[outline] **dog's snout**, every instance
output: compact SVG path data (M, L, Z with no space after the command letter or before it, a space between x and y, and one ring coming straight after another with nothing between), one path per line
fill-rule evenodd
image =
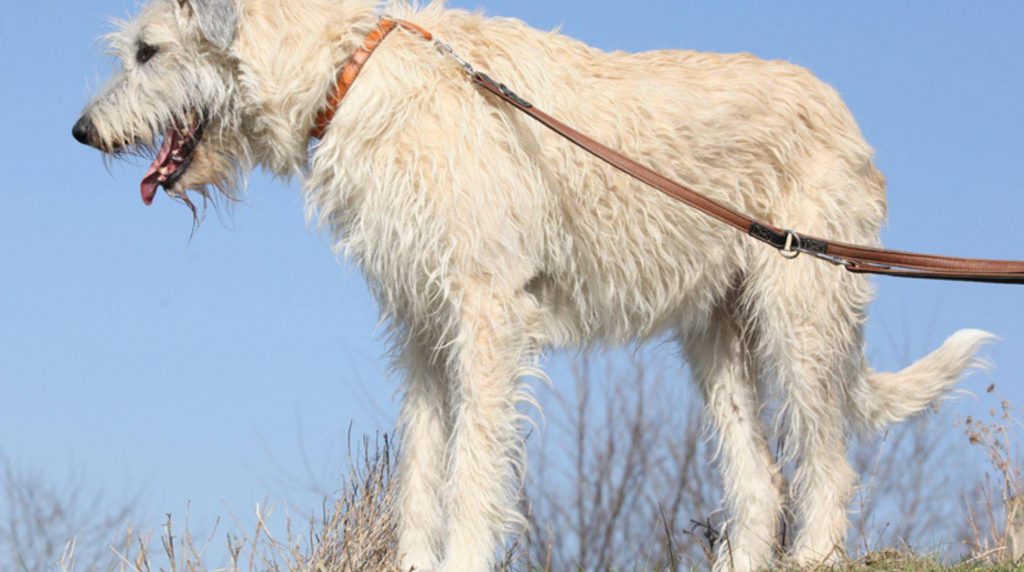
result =
M83 115L75 124L73 127L72 132L73 137L79 142L86 145L95 146L95 128L91 120L87 115Z

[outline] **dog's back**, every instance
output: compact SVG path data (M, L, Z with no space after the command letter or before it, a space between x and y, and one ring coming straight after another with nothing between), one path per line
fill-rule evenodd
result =
M486 71L535 104L596 138L710 197L778 225L863 244L875 244L885 215L884 180L872 164L872 152L836 92L804 69L786 62L761 60L748 54L727 55L667 50L637 54L601 51L559 34L534 30L517 20L491 19L449 10L435 22L438 34ZM542 301L553 342L573 345L601 339L617 343L654 334L667 326L678 327L680 313L697 326L751 270L753 244L733 230L613 170L508 107L490 101L483 117L457 116L464 130L482 129L492 135L490 152L508 156L508 189L488 189L490 207L514 209L517 215L502 223L520 225L521 252L535 253L538 270L529 287Z

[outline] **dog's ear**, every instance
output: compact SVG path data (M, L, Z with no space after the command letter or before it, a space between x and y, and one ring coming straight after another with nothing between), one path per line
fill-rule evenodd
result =
M179 5L190 9L204 37L212 43L222 49L228 49L234 40L239 20L238 9L236 5L236 0L178 0Z

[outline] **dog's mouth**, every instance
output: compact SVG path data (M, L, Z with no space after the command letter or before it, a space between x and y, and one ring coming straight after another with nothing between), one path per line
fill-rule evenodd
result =
M167 191L171 191L188 169L195 151L202 138L206 123L201 114L191 113L188 120L176 122L165 134L160 148L153 162L142 180L140 187L143 202L147 205L151 205L160 186Z

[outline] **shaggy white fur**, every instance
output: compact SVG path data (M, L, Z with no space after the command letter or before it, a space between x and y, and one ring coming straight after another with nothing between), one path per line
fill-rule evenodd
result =
M788 556L798 563L828 562L840 557L847 525L846 506L856 479L845 456L847 424L874 430L924 411L954 385L989 335L975 330L956 333L939 350L898 374L872 374L863 356L864 310L873 293L866 278L812 259L784 260L775 251L608 168L471 85L459 67L418 36L398 29L374 54L338 111L324 139L310 148L308 134L343 62L384 13L373 0L155 0L109 38L125 67L86 109L90 143L110 153L153 146L159 134L201 116L207 128L186 172L168 191L179 198L212 185L230 194L242 175L256 165L304 180L309 214L363 270L391 327L396 363L405 373L399 513L401 566L454 572L489 570L506 533L520 531L523 521L516 508L524 459L519 402L528 395L520 383L545 348L624 343L668 332L677 337L707 403L707 412L720 438L726 504L732 518L715 569L754 570L773 561L785 492L760 414L766 392L780 395L779 424L795 473L789 491L797 528ZM420 9L395 4L383 11L427 28L479 67L552 114L720 202L776 225L848 242L876 245L885 213L884 182L853 119L836 93L800 67L750 56L663 51L636 54L603 52L554 32L537 31L514 19L490 18L433 4ZM143 45L158 48L149 59L140 54Z

